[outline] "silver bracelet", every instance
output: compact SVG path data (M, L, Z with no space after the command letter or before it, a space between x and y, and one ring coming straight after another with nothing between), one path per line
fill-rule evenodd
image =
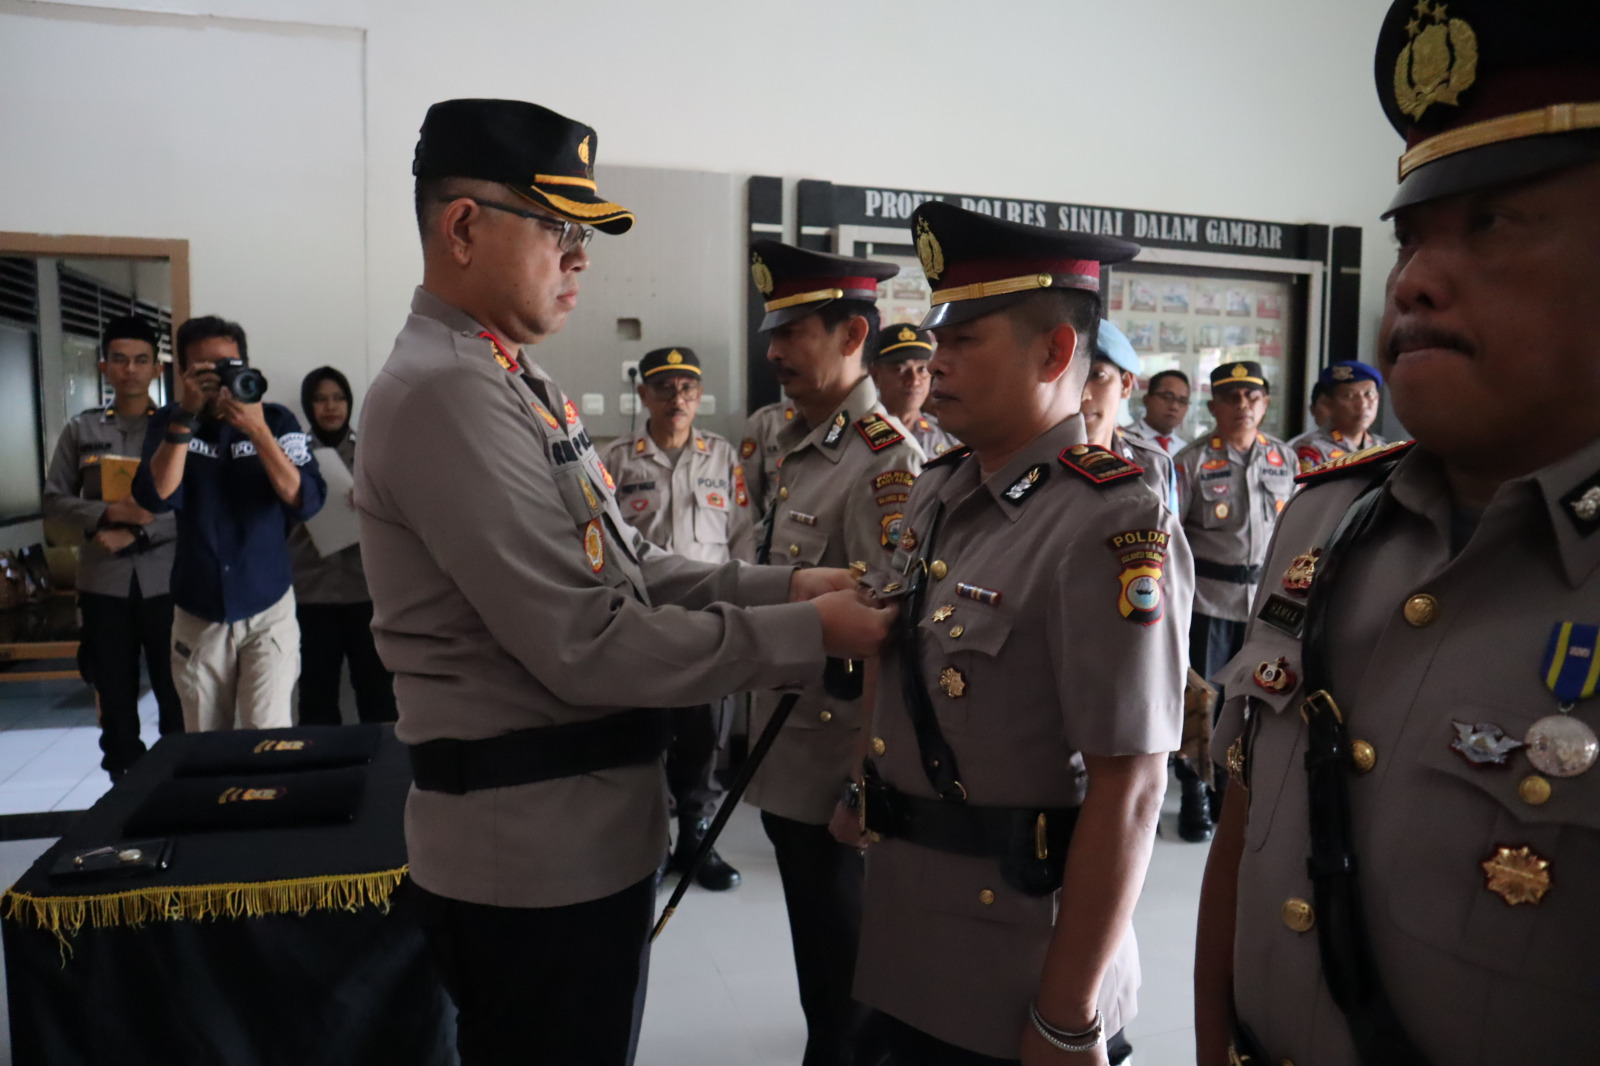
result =
M1088 1052L1103 1044L1105 1039L1102 1012L1097 1009L1089 1027L1081 1032L1070 1032L1054 1027L1044 1020L1035 1003L1030 1005L1030 1018L1037 1031L1049 1044L1060 1050L1070 1052Z

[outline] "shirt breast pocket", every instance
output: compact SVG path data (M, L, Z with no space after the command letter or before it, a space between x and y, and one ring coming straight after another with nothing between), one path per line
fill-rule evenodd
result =
M816 526L795 521L791 512L777 515L772 541L771 564L784 565L819 566L827 553L829 542L828 535ZM696 520L698 530L698 514Z
M726 501L715 502L709 499L704 492L696 496L693 518L694 535L697 542L711 544L726 544L728 539L729 512Z
M1420 788L1409 797L1403 824L1395 827L1394 868L1388 902L1391 919L1420 939L1483 968L1524 982L1591 994L1600 988L1600 894L1594 887L1600 867L1600 775L1593 771L1569 778L1545 777L1547 787L1528 779L1537 773L1522 749L1510 754L1507 766L1471 764L1449 745L1459 736L1454 721L1493 723L1517 739L1546 711L1556 713L1552 703L1490 706L1468 697L1460 701L1461 714L1443 717L1431 731L1419 759Z
M1202 480L1198 498L1193 506L1199 510L1199 524L1201 528L1216 530L1237 527L1241 521L1240 508L1243 504L1235 485L1235 479L1230 478L1207 482Z
M999 658L1011 633L1012 621L1000 608L963 600L944 601L939 598L939 585L928 597L936 609L919 623L925 684L942 725L954 732L970 728L986 728L993 725L992 715L1000 710L995 696L1012 688ZM953 608L945 619L934 622L933 615L943 613L945 608ZM978 698L981 709L974 711L974 693Z

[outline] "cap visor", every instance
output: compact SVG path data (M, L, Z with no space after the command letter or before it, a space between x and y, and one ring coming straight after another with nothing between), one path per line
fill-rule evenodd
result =
M1386 220L1405 207L1466 192L1530 178L1549 172L1594 161L1600 158L1600 131L1586 131L1524 138L1482 146L1442 158L1411 171L1401 183L1392 201L1381 217Z
M1044 289L1034 289L1027 291L944 303L932 306L918 328L928 330L974 320L995 313L1020 302L1040 292L1055 291Z
M817 312L834 301L830 299L782 308L766 313L759 328L759 332L767 332L780 326L797 321Z
M599 199L578 199L533 185L519 191L547 209L569 220L592 226L609 234L619 234L627 232L636 220L634 214L622 206Z

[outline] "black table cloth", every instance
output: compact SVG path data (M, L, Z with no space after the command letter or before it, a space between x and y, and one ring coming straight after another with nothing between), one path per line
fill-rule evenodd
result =
M339 727L380 732L355 818L347 824L176 834L170 867L151 876L74 882L49 875L59 856L129 841L123 829L133 813L198 745L238 741L221 733L165 737L4 895L3 929L13 1054L19 1066L99 1064L373 1064L431 1066L455 1063L452 1008L427 956L405 877L403 807L411 776L406 754L389 725Z

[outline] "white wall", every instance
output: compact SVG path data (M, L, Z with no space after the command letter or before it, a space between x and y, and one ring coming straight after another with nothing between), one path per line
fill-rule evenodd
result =
M1363 355L1369 355L1391 251L1377 216L1389 197L1400 143L1384 121L1372 83L1372 49L1386 0L1314 5L1267 0L1132 0L1117 5L1075 0L751 3L746 0L590 0L578 6L531 0L96 0L115 16L52 4L0 1L0 228L191 237L196 310L235 314L300 371L324 360L299 354L313 348L351 371L364 345L369 371L382 364L421 269L411 215L409 161L427 104L451 96L510 96L535 100L598 127L601 163L752 173L1281 220L1366 225ZM109 131L115 152L55 133L63 118L116 110L143 78L160 86L122 121L154 129L158 143ZM179 165L182 134L199 128L226 134L230 150L203 161L204 180ZM136 63L118 57L176 27L185 43ZM253 53L242 40L258 41L260 63L279 68L242 78L231 56ZM107 154L158 167L105 166ZM135 7L207 17L128 14ZM364 193L365 218L358 217L352 182ZM595 255L626 239L597 237ZM349 152L365 136L364 164Z

